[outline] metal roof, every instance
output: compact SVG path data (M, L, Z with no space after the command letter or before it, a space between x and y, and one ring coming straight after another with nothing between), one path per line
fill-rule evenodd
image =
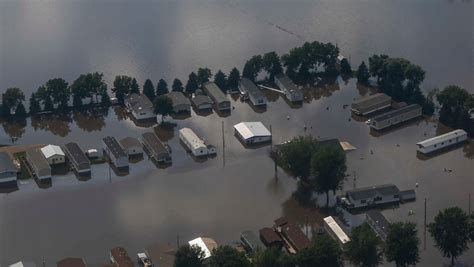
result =
M258 237L253 231L245 231L241 233L241 238L245 239L249 246L250 245L252 250L255 250L259 248L264 248L264 244L262 242Z
M3 152L0 152L0 173L9 172L17 172L17 170L12 160L8 154Z
M48 145L42 148L41 147L41 152L42 152L45 158L49 158L56 155L65 156L64 152L63 151L59 146L55 145Z
M135 112L139 112L143 110L144 109L152 110L153 109L153 105L151 101L149 100L147 96L140 94L133 93L129 95L128 95L125 100Z
M246 78L242 78L239 82L244 88L244 90L246 90L248 94L253 96L256 99L265 97L265 96L261 90L250 80Z
M391 99L391 97L385 94L381 93L377 93L375 94L363 97L360 98L355 100L352 105L353 109L355 107L362 109L366 109L384 102L392 100Z
M467 132L461 129L458 129L453 131L434 137L430 138L426 140L420 142L415 145L417 145L421 147L428 147L451 139L454 138L462 136L467 136Z
M37 175L41 176L46 175L51 175L51 168L48 162L44 156L40 149L34 149L26 151L26 154L29 160L28 161L37 168L39 173Z
M197 95L191 99L191 101L194 105L198 107L203 104L213 104L212 100L207 96L205 95Z
M121 267L133 267L134 265L132 260L129 256L127 251L122 247L116 247L112 249L111 249L110 253L111 257L115 260L116 264Z
M127 157L127 155L120 144L119 143L115 138L116 137L108 136L104 138L103 137L103 142L114 156L116 158Z
M192 145L193 149L206 148L204 141L197 136L192 129L188 128L183 128L179 130L180 134Z
M336 221L332 216L327 216L329 217L325 217L324 220L326 224L338 238L341 243L344 244L345 244L351 241L349 237L339 225Z
M212 250L217 248L218 247L217 244L212 238L199 237L197 238L192 240L187 243L191 246L196 246L200 248L204 253L204 257L202 258L206 259L212 256Z
M181 92L172 91L172 92L167 93L165 96L169 97L172 101L173 102L173 106L182 105L190 105L190 100Z
M219 87L215 83L211 82L206 82L208 83L204 83L203 88L206 93L212 98L213 98L217 105L218 104L224 102L230 102L226 96Z
M90 168L90 162L79 145L75 142L71 142L64 145L64 149L67 154L69 160L79 169L86 169Z
M260 122L242 122L235 125L234 124L234 129L239 132L240 135L245 139L246 139L258 136L271 136L271 134L269 130Z
M285 87L289 92L301 92L301 91L293 82L289 77L283 74L277 74L275 77L275 79L278 79Z
M421 113L421 106L417 104L412 104L407 106L382 114L371 119L373 121L383 121L391 118L396 117L402 114L406 113L419 109Z
M150 132L147 132L142 134L142 140L146 146L150 151L152 153L156 156L163 153L167 153L168 154L169 152L165 146L161 141L154 133Z
M139 147L141 147L142 146L140 142L137 138L131 137L127 137L120 140L120 143L124 149L127 149L134 146Z
M385 196L393 195L395 194L399 194L400 191L397 186L396 186L392 184L384 184L386 185L381 185L369 187L362 188L346 191L346 194L350 195L353 199L358 200L372 198L378 194Z

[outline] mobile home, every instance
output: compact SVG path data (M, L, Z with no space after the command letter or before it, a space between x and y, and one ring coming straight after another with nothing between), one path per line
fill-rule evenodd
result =
M422 114L422 109L420 105L416 104L412 104L383 114L370 119L370 127L376 130L381 130L404 122L421 116Z
M156 120L156 116L154 110L152 102L145 95L141 94L132 93L125 98L125 104L128 111L132 114L135 119L139 121L148 120Z
M203 88L203 89L210 98L211 98L214 103L215 108L220 111L230 110L231 104L230 106L230 102L226 96L222 91L215 83L211 82L204 83Z
M139 156L143 155L143 150L142 145L138 139L133 137L127 137L120 140L121 147L122 146L129 157Z
M183 128L179 130L179 137L180 139L191 153L196 157L200 156L204 156L214 154L216 154L216 149L215 147L210 145L206 145L204 141L197 136L192 129L188 128Z
M170 149L161 142L161 141L154 133L150 132L147 132L142 134L142 136L141 140L144 146L148 152L150 157L156 161L158 162L171 163L172 159L171 157L171 153Z
M339 246L343 246L349 242L350 242L350 238L349 237L340 225L336 220L336 219L331 216L330 216L323 218L324 222L324 226L323 227L326 232L335 240L341 245Z
M289 101L294 102L299 102L303 101L303 93L291 80L290 78L283 74L279 74L274 77L274 81L277 86L282 90Z
M51 180L51 168L48 161L46 159L42 153L41 150L37 149L31 149L33 150L28 150L26 153L26 159L28 163L33 171L35 176L41 181L46 181Z
M385 94L381 93L377 93L372 95L360 98L354 101L351 106L351 109L355 114L360 115L364 115L364 116L373 112L387 108L391 106L391 97Z
M80 174L84 174L89 173L91 172L91 168L89 159L88 159L81 148L77 143L71 142L66 144L63 147L69 161L75 171Z
M18 171L9 155L7 153L1 152L0 153L0 186L16 186L17 184L17 173Z
M393 203L400 203L400 191L396 185L390 184L385 185L381 185L369 187L360 188L346 191L345 196L341 198L342 204L348 208L360 208L379 205Z
M111 136L106 136L108 137L103 138L103 144L104 154L108 156L111 163L112 163L118 168L128 168L129 164L128 163L128 155L120 144L115 138Z
M263 92L256 86L253 82L246 78L243 78L239 81L238 86L240 91L245 93L248 97L251 102L254 106L265 106L267 103L267 99Z
M46 159L50 165L60 164L65 162L65 154L63 151L59 146L55 145L48 145L40 149L43 155Z
M467 141L468 135L467 137L467 132L461 129L458 129L432 138L423 141L416 144L418 147L418 151L424 154L427 154L438 150L447 147Z

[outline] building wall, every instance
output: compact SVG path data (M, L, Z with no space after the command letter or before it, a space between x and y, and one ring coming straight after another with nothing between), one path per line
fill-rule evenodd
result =
M12 182L17 180L17 173L15 172L2 172L4 173L0 173L0 184Z
M204 104L202 104L197 107L198 109L199 110L210 109L212 108L212 104L208 103Z
M428 153L447 147L457 144L461 143L467 140L467 135L462 135L458 136L454 136L448 140L441 142L439 142L430 146L418 148L418 152L419 151L423 153Z
M377 122L372 120L371 127L378 130L386 128L403 122L417 117L421 116L421 107L420 109L416 109L399 115L382 121Z
M132 113L135 118L135 119L139 120L143 120L154 119L156 118L156 116L152 110L143 110L139 112L138 113L133 111Z
M203 156L208 154L208 149L205 147L200 147L195 149L191 144L185 137L185 136L180 133L179 136L180 139L186 146L191 152L194 156Z
M59 155L54 155L46 159L50 165L59 164L64 163L65 161L65 156Z
M371 205L378 205L390 203L395 202L399 202L400 200L399 196L395 198L394 196L381 196L382 199L381 200L373 201L375 200L371 198L362 200L355 200L351 198L350 199L351 203L353 204L355 208L361 207L365 207Z
M136 146L132 146L126 149L126 153L130 156L135 155L143 154L143 149L140 147Z
M253 137L249 139L247 143L260 143L267 142L271 141L271 136L256 136L258 137Z
M120 168L128 167L128 157L124 157L116 158L114 154L110 151L108 147L104 144L104 153L109 157L111 161L115 166L115 167Z
M219 103L215 106L217 106L217 109L222 111L223 110L229 110L231 106L229 101L227 101Z
M184 104L180 104L182 105L177 105L173 106L173 110L175 113L186 112L190 112L190 105Z

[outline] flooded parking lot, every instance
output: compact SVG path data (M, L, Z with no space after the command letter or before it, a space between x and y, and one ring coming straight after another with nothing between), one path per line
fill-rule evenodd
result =
M257 112L247 103L232 99L233 111L224 118L213 112L202 117L195 114L176 118L178 125L173 131L149 127L138 127L122 113L111 109L106 116L98 116L92 121L101 121L95 131L80 125L88 125L75 119L60 123L61 132L50 131L56 126L52 123L45 129L34 129L29 119L17 143L32 144L37 142L61 144L71 141L77 142L85 148L97 148L101 146L101 138L109 134L119 138L130 136L138 137L144 131L156 131L173 149L173 165L161 170L146 158L130 165L129 175L119 177L112 171L110 178L108 164L92 165L92 179L80 182L72 173L54 176L51 188L41 190L32 180L20 181L19 191L0 195L1 254L2 264L24 259L54 261L65 256L84 256L87 262L98 264L106 261L107 250L116 245L126 246L132 254L155 241L175 243L178 237L183 242L200 235L212 236L220 243L232 243L244 229L256 230L272 224L272 220L282 215L291 217L302 225L318 221L321 216L317 209L309 208L295 200L292 195L296 188L296 182L279 169L275 178L273 161L269 158L270 146L246 150L233 134L233 125L242 121L261 121L272 129L274 143L280 143L299 135L308 134L321 138L338 138L342 141L348 141L358 149L348 153L348 179L343 186L347 189L394 182L400 189L416 188L418 200L383 212L390 221L409 220L418 223L420 237L423 242L424 199L427 198L427 217L429 222L440 209L456 205L467 210L469 193L473 193L474 185L472 159L474 155L474 145L469 144L427 159L417 157L415 143L448 130L431 121L423 119L408 123L381 134L371 133L368 125L352 118L350 110L344 106L368 90L357 88L354 79L346 83L340 80L335 84L305 91L305 102L299 107L290 107L284 99L275 92L267 92L270 102L265 110ZM183 127L189 127L211 144L217 147L217 157L197 161L186 152L177 135L177 131ZM428 236L425 250L421 250L422 264L438 264L441 258ZM472 249L461 258L466 262L474 262L474 255ZM223 157L222 122L224 123L225 167ZM415 215L407 215L411 208ZM445 173L444 167L453 171ZM358 218L348 218L356 223Z

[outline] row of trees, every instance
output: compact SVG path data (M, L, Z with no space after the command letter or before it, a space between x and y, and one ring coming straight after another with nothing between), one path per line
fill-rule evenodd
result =
M446 87L436 95L437 102L439 103L441 107L439 113L439 120L450 127L455 128L460 128L466 130L470 136L474 136L474 120L470 118L474 113L474 94L470 94L466 90L462 88L457 86L452 85Z

